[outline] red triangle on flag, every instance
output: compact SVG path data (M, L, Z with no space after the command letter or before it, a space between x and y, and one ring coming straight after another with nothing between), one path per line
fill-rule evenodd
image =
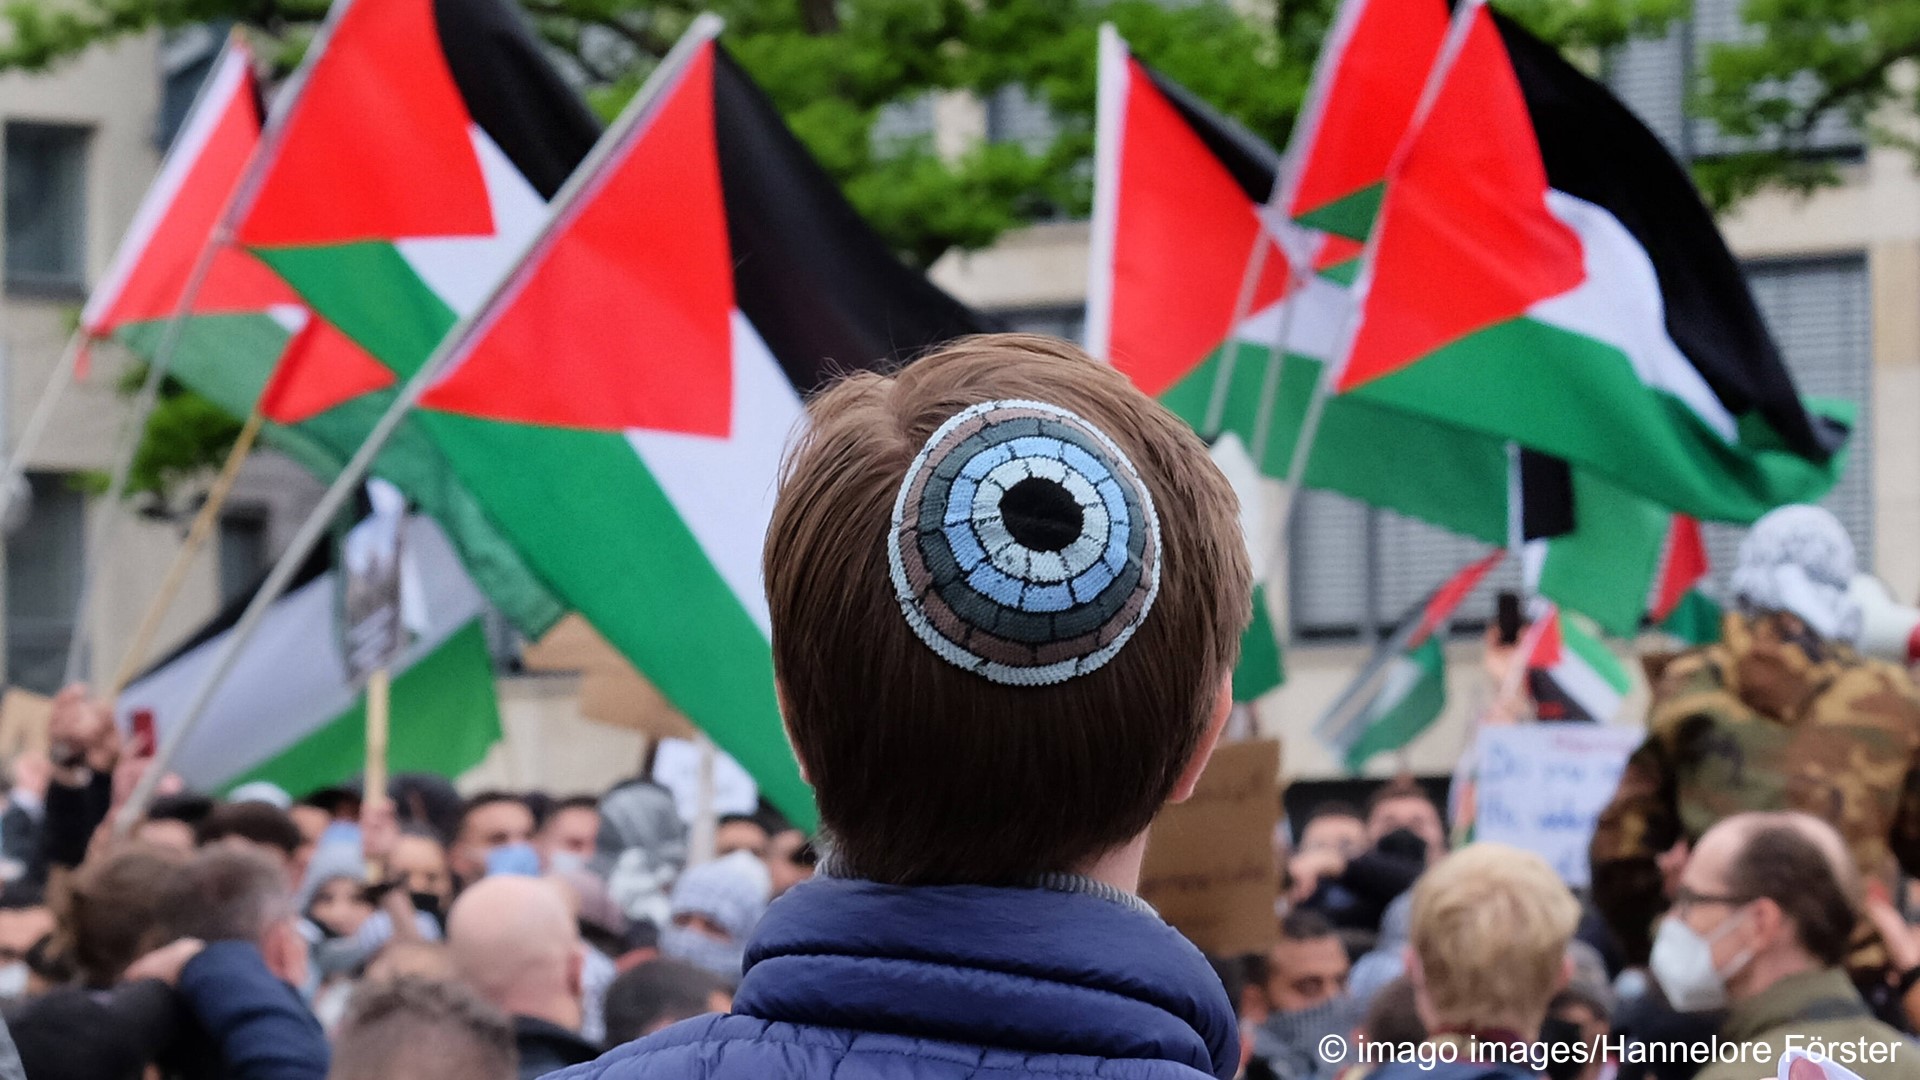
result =
M471 117L445 59L431 0L351 0L314 60L266 170L264 182L239 229L239 242L254 247L302 246L421 236L484 236L494 232L490 199L470 133Z
M601 430L648 429L723 437L729 433L732 395L731 318L734 302L730 248L714 125L713 46L699 51L652 117L607 161L482 319L481 328L447 377L424 396L423 405L444 411L506 421Z
M1666 620L1693 587L1705 577L1709 570L1709 561L1700 522L1688 515L1674 514L1663 549L1649 604L1650 617L1656 625Z
M292 337L260 397L257 407L268 420L287 425L297 424L360 395L379 391L395 384L396 375L329 322L309 310L306 325Z
M183 127L182 135L136 218L125 245L87 306L82 322L89 337L102 338L128 323L170 318L177 314L181 298L259 142L260 121L249 55L237 46L224 55L211 76L213 86ZM192 315L254 311L294 301L293 292L265 266L243 252L227 247L213 255L213 262L190 307Z
M1533 640L1533 647L1526 659L1527 667L1531 670L1548 670L1558 665L1562 661L1563 645L1558 608L1548 605L1543 615L1538 615L1538 625L1530 629Z
M1428 637L1450 618L1455 609L1470 596L1489 572L1502 561L1506 553L1504 549L1497 549L1463 568L1434 591L1422 612L1419 625L1407 643L1410 648L1424 643Z
M1437 0L1361 0L1351 28L1337 28L1328 52L1334 68L1328 73L1325 91L1302 122L1311 124L1289 214L1297 219L1381 182L1414 114L1427 76L1447 32L1447 6ZM1343 41L1337 35L1344 29L1348 31Z
M1548 210L1546 172L1517 78L1487 9L1476 2L1466 34L1420 129L1411 133L1400 162L1388 181L1361 319L1338 389L1343 391L1390 374L1463 337L1524 313L1532 304L1574 288L1585 276L1578 236Z
M1139 63L1129 59L1112 271L1112 315L1108 351L1111 361L1148 395L1157 396L1184 378L1231 335L1233 316L1256 240L1268 246L1250 310L1257 311L1285 295L1289 266L1283 250L1263 233L1256 206L1163 94Z

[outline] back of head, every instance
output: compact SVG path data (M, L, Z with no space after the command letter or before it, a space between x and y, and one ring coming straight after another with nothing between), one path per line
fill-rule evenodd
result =
M1418 963L1416 984L1432 1014L1425 1019L1439 1027L1533 1031L1562 982L1567 946L1580 919L1579 903L1549 865L1535 854L1501 844L1475 843L1444 858L1421 878L1414 888L1410 943Z
M113 984L136 958L180 935L177 925L187 887L187 854L172 849L135 843L84 862L53 895L60 949L85 984L99 988Z
M358 991L335 1038L329 1080L513 1080L518 1066L513 1027L505 1016L458 984L403 975L385 982L369 982Z
M608 989L604 1001L606 1042L609 1047L628 1042L680 1021L711 1012L727 995L727 988L719 978L687 963L662 958L644 962L618 976Z
M810 425L787 463L764 554L774 659L789 731L814 787L838 865L851 874L890 883L1002 883L1076 866L1136 837L1166 800L1201 742L1251 608L1248 564L1233 492L1190 429L1108 366L1053 338L996 334L953 343L892 375L855 374L809 402Z
M180 935L208 941L235 941L260 942L271 928L295 914L295 903L284 868L262 851L243 846L215 845L196 854L188 866L185 900L177 924Z
M197 844L207 846L227 839L236 839L276 851L290 859L304 845L304 838L297 825L286 811L261 801L239 801L218 806L199 822L195 829Z
M1855 924L1859 882L1841 836L1827 823L1800 812L1742 814L1721 824L1744 835L1726 869L1727 894L1748 902L1765 899L1776 905L1793 928L1799 944L1819 965L1833 967L1845 961Z
M494 876L483 879L462 893L451 909L447 922L447 941L456 971L483 999L510 1014L544 1016L557 1001L577 996L579 938L575 919L557 885L543 879L514 876Z

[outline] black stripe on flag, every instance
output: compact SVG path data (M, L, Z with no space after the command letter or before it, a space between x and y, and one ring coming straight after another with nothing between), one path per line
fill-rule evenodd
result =
M1165 96L1188 126L1232 177L1251 202L1263 204L1269 201L1280 165L1280 156L1269 144L1235 120L1218 112L1184 87L1142 63L1141 67L1155 87Z
M1848 434L1844 424L1807 412L1755 302L1742 272L1684 168L1649 129L1603 85L1585 75L1510 18L1493 13L1522 89L1551 186L1609 211L1643 247L1655 267L1664 300L1667 333L1734 417L1760 416L1795 455L1824 463L1842 446Z
M946 340L998 328L901 262L844 197L839 188L783 122L771 101L724 49L715 46L715 121L725 209L733 260L736 302L804 397L842 372L895 366Z
M600 136L601 126L585 104L549 62L520 12L499 0L434 0L434 14L444 56L471 118L492 139L534 189L549 201Z

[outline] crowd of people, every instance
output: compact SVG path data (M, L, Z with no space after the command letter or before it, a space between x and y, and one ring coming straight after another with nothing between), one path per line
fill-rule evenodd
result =
M13 762L0 835L9 877L0 893L0 997L12 1049L0 1048L0 1076L86 1080L163 1076L273 1080L328 1077L540 1077L692 1016L728 1009L745 942L772 899L813 874L812 844L772 809L719 819L710 860L689 868L689 834L667 789L640 778L598 796L486 791L462 798L444 777L397 775L382 798L348 784L295 798L270 783L246 783L222 799L185 790L171 777L141 820L121 836L115 819L149 760L117 730L108 709L76 685L57 697L50 729L53 758L26 753Z
M257 781L212 798L165 777L144 815L124 811L152 759L80 685L55 699L48 754L17 757L0 823L0 1079L567 1080L1090 1077L1235 1080L1523 1080L1755 1080L1796 1046L1826 1053L1868 1079L1920 1077L1920 939L1907 917L1902 875L1920 871L1920 696L1906 672L1849 648L1851 547L1830 517L1799 507L1759 523L1744 549L1725 641L1659 664L1647 736L1593 834L1591 889L1576 893L1535 853L1473 839L1410 777L1380 784L1363 803L1321 802L1278 834L1273 946L1255 955L1205 957L1137 896L1149 822L1193 791L1233 712L1232 673L1252 587L1234 494L1193 433L1107 366L1049 338L1004 334L959 342L893 375L859 374L819 394L783 477L764 567L783 720L821 815L813 838L771 810L719 819L696 846L671 794L642 774L603 793L474 792L422 774L293 794Z

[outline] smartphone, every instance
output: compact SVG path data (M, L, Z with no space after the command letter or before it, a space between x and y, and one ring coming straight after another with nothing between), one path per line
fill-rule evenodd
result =
M1518 642L1522 626L1520 598L1516 592L1502 591L1497 596L1497 625L1500 645L1512 646Z
M131 754L135 757L149 757L155 753L157 743L154 714L152 710L143 708L135 711L131 716L132 739Z

